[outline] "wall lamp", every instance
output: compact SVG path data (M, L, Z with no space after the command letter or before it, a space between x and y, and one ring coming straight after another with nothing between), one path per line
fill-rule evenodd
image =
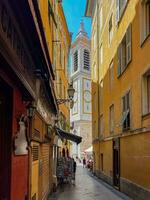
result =
M70 108L73 108L74 103L73 99L75 91L74 87L73 89L73 85L72 81L69 85L67 92L68 92L68 99L57 99L57 103L58 105L68 102L70 102Z
M27 114L29 118L32 118L34 116L36 108L35 103L30 103L27 107Z

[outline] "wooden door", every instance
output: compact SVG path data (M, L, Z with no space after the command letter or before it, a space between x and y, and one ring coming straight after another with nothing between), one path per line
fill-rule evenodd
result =
M11 160L11 145L12 119L12 96L10 88L0 79L0 200L9 200L10 198L10 185L11 181L10 180Z
M113 183L115 187L119 189L120 183L120 142L119 138L115 138L117 139L114 139L113 144Z

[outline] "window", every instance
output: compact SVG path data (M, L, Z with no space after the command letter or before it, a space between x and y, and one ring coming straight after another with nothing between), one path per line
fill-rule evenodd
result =
M112 90L114 77L113 72L113 61L112 61L109 67L109 86L110 90Z
M116 22L118 23L119 22L121 17L122 17L124 11L127 3L129 1L127 0L116 0Z
M130 24L125 35L120 45L119 44L117 55L118 53L118 76L120 76L126 68L131 60L132 55L131 48L131 26Z
M141 28L142 26L141 30L142 38L142 43L150 34L150 0L143 0L142 3L142 13L141 11L142 15L142 18L141 23L142 21Z
M109 21L109 43L110 45L112 40L113 34L113 14L112 14Z
M121 125L122 125L123 131L128 130L130 127L130 92L128 92L122 99L123 111Z
M109 116L109 124L110 130L110 134L111 136L114 132L114 105L112 105L111 107L110 105Z
M78 69L78 51L76 50L74 54L74 71L75 73Z
M89 70L90 68L90 55L88 50L84 49L84 69Z
M103 62L103 47L101 43L100 50L100 64L104 63Z
M150 70L149 68L145 74L144 74L143 78L143 82L142 86L143 86L142 90L143 96L142 94L143 106L143 113L144 115L150 113Z
M100 20L99 24L100 22L100 27L99 25L100 29L101 32L103 24L103 19L102 6L100 9L100 16L99 14L100 18L99 20Z

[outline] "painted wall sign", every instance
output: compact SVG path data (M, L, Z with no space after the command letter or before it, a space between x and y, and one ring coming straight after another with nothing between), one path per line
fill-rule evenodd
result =
M21 121L20 120L19 125L20 127L18 132L17 135L16 139L15 140L15 155L27 155L28 153L27 146L28 146L26 138L26 130L25 123Z

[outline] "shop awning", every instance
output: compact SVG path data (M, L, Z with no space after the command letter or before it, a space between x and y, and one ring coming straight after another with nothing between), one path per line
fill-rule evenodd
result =
M56 128L56 132L57 134L60 138L69 140L77 143L78 144L82 142L82 137L75 135L71 133L69 133L57 127L54 128Z

